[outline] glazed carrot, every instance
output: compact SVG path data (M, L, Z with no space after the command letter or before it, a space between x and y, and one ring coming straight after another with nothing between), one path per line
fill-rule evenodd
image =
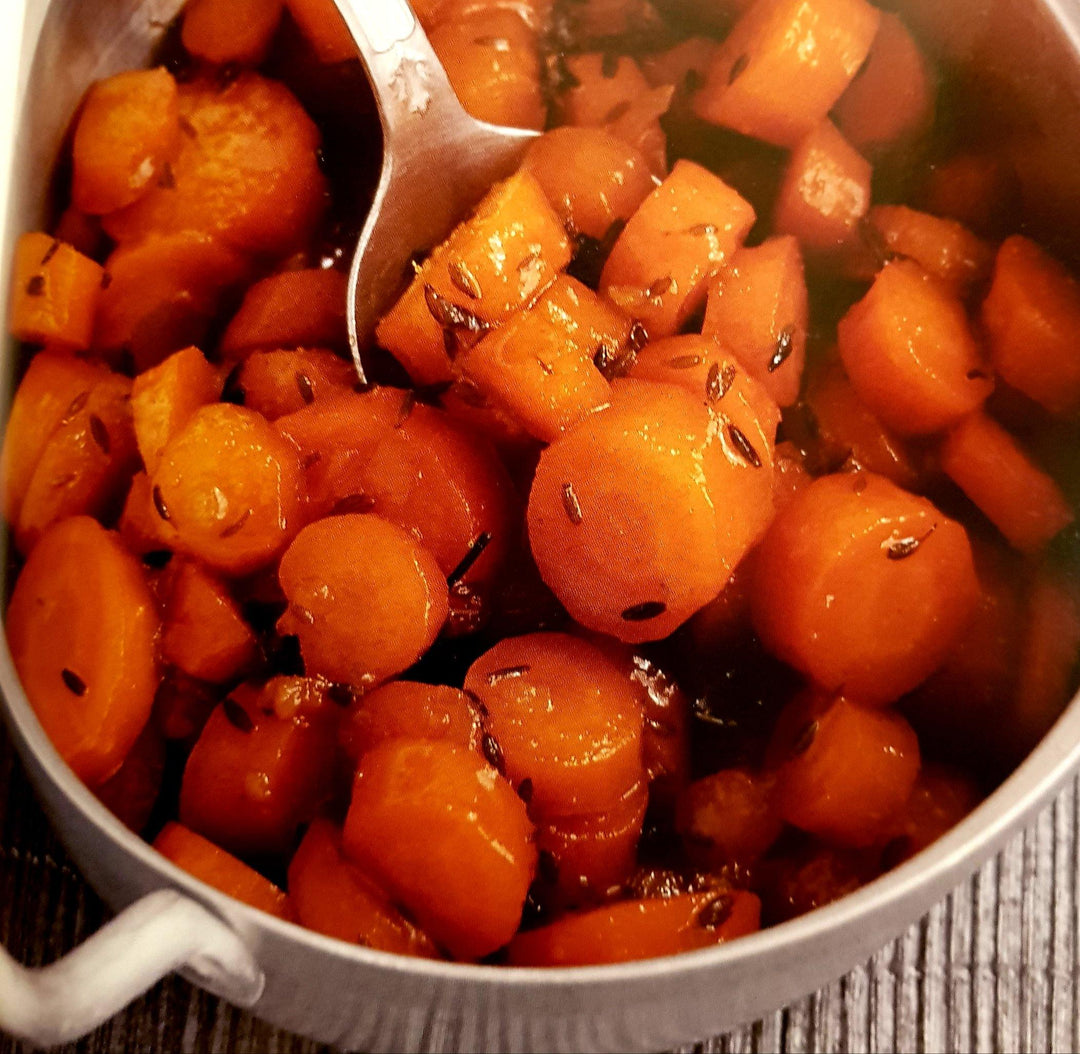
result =
M86 350L90 345L103 275L102 266L42 231L20 235L16 245L9 310L9 329L14 339L72 350Z
M704 36L692 36L662 51L645 54L638 59L638 63L650 86L675 85L681 92L691 93L704 82L706 72L719 47L717 40Z
M109 213L132 203L148 190L177 155L180 144L179 108L177 85L171 74L161 67L150 70L122 72L95 83L88 92L76 124L73 142L72 200L75 207L88 214Z
M886 704L917 685L944 661L976 604L977 582L965 529L924 499L905 493L888 480L870 473L824 476L806 487L779 512L757 551L752 602L753 625L767 649L829 690L840 690L863 703Z
M327 64L347 61L358 57L357 46L336 5L330 0L285 0L287 10L320 61Z
M578 914L570 914L550 924L517 935L509 946L509 963L516 966L582 966L621 962L670 955L707 947L757 931L760 923L760 902L754 894L739 890L728 893L699 893L644 900L632 900Z
M215 64L257 65L265 58L282 14L284 0L189 0L184 9L181 31L181 41L185 49L196 57Z
M664 25L656 8L650 0L581 0L565 12L568 30L584 44L598 43L619 36L636 33L644 40L649 38L649 33L661 30Z
M610 400L610 386L596 364L596 356L614 361L625 350L631 327L631 319L570 276L560 275L529 310L513 315L505 324L459 356L456 364L480 392L522 424L535 437L549 442Z
M69 205L61 214L57 221L53 232L56 239L71 246L83 255L97 259L102 246L103 234L99 217L87 214Z
M900 817L896 839L889 847L889 856L898 863L911 857L931 844L962 820L979 802L982 796L972 778L956 769L937 763L930 762L922 766Z
M872 167L843 137L829 120L825 120L799 140L792 151L779 190L774 212L774 227L777 233L795 235L806 254L825 255L834 254L852 243L858 236L860 223L870 207Z
M374 685L406 669L431 645L447 615L447 583L433 556L402 529L374 515L345 515L325 518L302 529L280 560L279 579L290 606L277 624L280 634L297 634L307 671L359 686Z
M643 655L633 654L630 659L630 678L637 691L644 715L642 742L642 755L649 786L650 802L662 808L672 807L678 794L689 781L691 764L690 747L690 702L675 680Z
M709 68L704 85L695 100L695 112L704 119L780 146L793 147L821 122L852 81L869 52L879 25L880 12L863 0L766 0L751 5L723 42Z
M946 436L941 449L941 467L997 527L1012 545L1024 552L1036 552L1075 519L1075 514L1055 480L1035 464L1010 433L985 413L977 412L967 417Z
M721 770L691 783L679 798L676 814L676 826L689 857L699 866L715 870L734 865L751 865L770 848L782 832L783 824L773 801L774 781L772 775L734 768Z
M650 86L634 59L627 56L609 56L597 52L568 56L565 63L570 86L559 99L564 124L572 126L602 126L613 120L639 97L648 91Z
M440 22L430 34L431 45L442 62L452 86L465 109L479 119L495 124L538 130L543 129L546 119L546 107L542 91L536 34L515 11L488 7Z
M667 179L644 200L617 239L601 274L600 291L645 326L650 338L672 335L705 298L708 278L722 267L741 244L755 219L753 208L733 189L693 162L678 160Z
M769 924L791 919L833 902L867 884L883 872L880 849L855 850L814 843L801 845L770 860L763 876L762 900L764 920Z
M849 378L857 394L885 427L901 436L930 434L946 429L980 406L992 388L962 303L912 261L894 260L884 266L867 295L850 309L838 325L839 352Z
M146 827L162 787L166 760L165 738L152 718L146 724L119 768L112 776L94 789L95 795L132 831L139 833Z
M94 787L116 773L149 718L157 681L154 640L158 630L157 606L150 592L143 569L112 534L88 517L74 516L54 525L40 539L18 578L5 621L13 661L30 703L58 752L80 778Z
M567 816L610 811L643 776L642 746L643 708L624 669L595 646L562 633L540 633L504 639L477 659L466 674L464 688L478 696L486 709L485 728L492 742L482 743L486 755L497 758L497 765L519 792L524 783L532 815L540 817Z
M240 675L253 665L258 655L257 642L251 629L243 619L238 607L221 582L195 562L173 560L167 570L167 586L164 596L164 617L161 641L161 657L191 676L209 682L223 683Z
M249 287L238 311L232 318L221 339L220 349L225 358L240 359L254 349L273 349L309 346L345 348L347 344L346 319L346 275L334 269L312 268L284 271L267 277Z
M665 116L670 108L675 95L675 88L671 85L664 85L647 91L633 99L625 108L619 107L612 111L608 119L602 126L604 130L637 150L646 161L650 174L657 180L662 180L668 173L667 148L667 138L660 119Z
M14 524L16 545L21 553L28 553L48 525L69 516L83 514L106 517L118 507L138 462L130 404L131 382L124 376L107 375L91 388L85 398L77 396L45 443L29 481Z
M175 669L165 673L156 693L153 712L151 720L160 730L165 739L181 743L187 753L194 745L219 701L218 692L211 686L188 677Z
M844 695L829 697L809 693L795 700L779 718L770 748L782 758L776 773L775 806L784 820L833 844L857 848L888 842L910 794L921 766L918 739L907 721L896 712L863 707Z
M162 830L153 843L154 848L178 867L226 894L267 913L291 921L294 914L286 894L253 869L180 823L170 822Z
M299 527L300 499L300 467L295 448L256 412L228 404L215 404L197 409L164 448L159 465L151 475L153 502L160 518L176 531L176 547L227 574L243 574L260 568L280 554Z
M242 251L279 255L304 245L320 219L325 205L326 182L316 163L321 134L290 91L279 83L248 71L223 87L213 80L197 80L180 86L181 148L165 182L160 181L133 204L107 216L103 222L107 233L122 245L140 241L153 232L165 233L189 230L211 235Z
M221 378L197 347L192 346L174 353L158 365L139 374L132 383L131 404L135 433L143 463L150 472L156 470L166 445L183 427L197 409L216 401L221 392Z
M645 158L634 148L600 128L567 126L550 130L530 144L522 166L536 178L551 205L570 231L601 240L615 221L626 221L654 187Z
M956 219L980 235L988 237L1005 233L1002 225L1009 222L1019 209L1020 185L1016 171L1008 159L990 152L960 152L930 165L920 197L923 207L933 214Z
M434 940L457 959L478 959L505 945L517 930L525 898L535 870L536 850L531 841L532 829L522 801L488 763L474 752L437 741L390 740L371 749L360 762L344 833L345 854L361 862Z
M316 819L309 827L288 867L288 890L298 921L308 929L367 947L400 954L437 958L439 953L429 937L395 908L383 890L361 869L347 859L342 852L340 830L327 820Z
M750 620L750 600L755 554L753 550L740 561L719 593L693 616L688 625L691 636L697 650L702 653L717 651L744 643L754 634Z
M243 362L236 374L234 388L243 393L243 404L271 420L293 413L318 399L349 390L356 382L357 374L353 363L326 349L300 348L294 350L273 350L252 352Z
M570 244L559 218L549 205L540 184L527 172L521 172L491 189L472 217L458 226L421 266L407 290L377 327L376 339L400 361L417 384L434 384L453 379L448 345L455 352L479 339L487 329L534 300L570 260Z
M509 466L522 458L529 458L539 443L521 425L518 421L492 402L470 381L461 377L438 396L438 406L454 424L464 428L490 444Z
M340 729L340 738L346 754L355 763L371 748L388 739L401 738L418 740L439 739L464 748L479 749L481 741L481 723L479 711L467 694L459 689L443 685L429 685L411 681L402 680L390 682L360 696L350 707Z
M899 147L914 140L933 121L935 87L927 61L920 48L900 18L890 12L882 12L879 26L866 60L835 106L834 115L841 132L861 152L873 154Z
M1055 414L1074 413L1080 406L1080 368L1071 337L1080 321L1080 286L1075 277L1031 240L1018 235L1008 238L1001 246L995 261L992 284L981 310L981 319L988 338L991 363L1006 382Z
M137 555L143 556L149 553L168 551L176 542L176 532L167 522L161 519L153 501L152 484L146 471L138 471L133 475L116 528L126 547Z
M243 685L213 710L186 761L180 792L179 822L239 856L286 853L295 845L298 825L312 820L334 789L335 772L331 760L336 733L334 715L283 717L260 706L261 690Z
M802 256L795 237L775 237L754 248L740 248L733 256L729 266L710 281L702 334L711 336L732 352L753 377L761 382L779 406L790 406L798 397L805 358L808 307Z

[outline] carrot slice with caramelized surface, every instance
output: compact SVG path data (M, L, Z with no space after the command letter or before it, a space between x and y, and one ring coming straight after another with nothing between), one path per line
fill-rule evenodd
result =
M217 64L258 65L266 56L283 10L284 0L189 0L184 9L180 40L187 51L198 58Z
M648 91L650 86L634 59L628 56L613 56L595 52L568 56L565 63L571 85L559 98L564 124L571 126L601 126L612 120L637 98Z
M370 750L360 762L344 833L345 853L363 864L436 942L457 959L474 960L505 946L519 926L524 901L535 870L536 852L524 804L494 769L474 752L442 742L390 740Z
M321 63L331 64L358 58L357 46L336 4L329 0L285 0L287 10Z
M295 350L274 350L254 352L245 359L235 377L235 389L242 393L244 405L258 412L271 421L295 412L317 400L348 390L355 385L357 376L354 364L328 350L299 348Z
M13 661L30 703L58 752L81 779L94 787L110 777L120 767L150 715L156 684L155 639L159 625L157 608L142 568L115 536L88 517L76 515L57 524L43 534L17 580L5 621Z

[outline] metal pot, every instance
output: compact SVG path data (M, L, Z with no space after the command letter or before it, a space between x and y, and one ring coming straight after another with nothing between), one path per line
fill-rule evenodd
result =
M508 969L406 959L331 940L248 908L178 870L117 821L70 772L40 728L16 676L6 646L0 649L0 679L6 719L31 780L67 849L94 888L120 915L69 957L41 971L23 970L0 950L0 1027L45 1046L84 1034L172 969L279 1026L348 1048L512 1050L652 1049L689 1041L738 1025L830 981L878 949L993 854L1065 780L1080 760L1080 699L1075 700L1036 750L987 801L929 850L837 904L731 944L670 958L614 966L558 970ZM1075 262L1080 221L1080 0L908 0L902 6L907 17L944 56L978 74L979 120L986 122L987 140L1008 153L1022 177L1026 230ZM14 113L13 135L0 124L0 141L14 145L0 172L0 195L6 219L0 254L0 288L6 293L15 236L42 223L50 170L73 108L92 79L145 63L154 39L180 6L177 0L26 0L24 26L8 24L0 44L0 123ZM15 361L9 341L0 373L0 403L10 399Z

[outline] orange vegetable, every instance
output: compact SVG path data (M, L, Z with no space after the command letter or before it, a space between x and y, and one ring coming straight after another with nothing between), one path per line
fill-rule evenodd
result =
M271 420L296 412L312 402L353 388L357 376L354 364L326 349L253 351L243 362L235 378L235 386L243 395L243 404Z
M790 236L773 238L754 248L741 248L733 256L729 266L710 281L704 322L702 331L730 350L755 379L760 381L780 406L790 406L798 397L805 358L808 307L802 257L796 239Z
M80 778L92 786L101 784L119 769L150 716L157 680L154 643L160 620L141 565L123 547L117 537L86 516L74 516L54 525L42 535L17 579L5 622L12 658L30 703L58 752Z
M226 358L241 359L254 349L274 349L310 346L345 348L347 344L346 319L346 275L334 269L312 268L278 272L251 285L246 292L240 307L221 337L220 351Z
M406 669L431 645L447 615L447 583L433 556L402 529L374 515L333 516L308 525L299 533L280 560L279 580L290 605L278 624L280 634L297 634L307 671L358 686L376 684Z
M643 777L642 744L643 708L624 669L596 647L562 633L539 633L504 639L478 658L466 674L464 688L478 697L486 708L484 752L528 801L532 815L539 817L568 816L611 811Z
M630 660L630 677L642 706L644 717L642 740L643 761L649 785L650 802L664 808L670 807L690 778L690 702L675 680L644 656L633 654Z
M666 85L648 91L634 99L625 108L619 107L615 108L603 126L604 130L639 151L646 160L650 174L659 181L667 175L667 138L660 120L668 112L675 94L674 86Z
M801 845L768 862L762 890L765 920L769 923L779 922L796 917L833 902L861 887L878 876L882 870L880 849L854 850L813 843Z
M172 75L163 68L122 72L95 83L88 92L76 124L73 142L72 202L83 213L98 214L108 213L129 205L149 190L176 157L180 144L178 89Z
M289 896L301 925L329 936L368 947L400 954L438 958L438 951L428 936L398 910L374 881L342 853L340 831L327 820L317 819L310 825L289 865L288 874Z
M909 858L930 845L958 823L976 807L982 796L973 780L959 771L940 764L929 763L922 766L903 810L899 824L899 833L889 849L890 856L898 862Z
M119 768L113 775L95 788L94 793L127 827L136 833L142 832L149 820L162 786L166 761L165 739L152 718L146 724Z
M213 687L194 680L173 669L165 675L156 693L152 720L167 740L179 741L187 751L194 745L219 701L217 693Z
M643 201L615 242L601 275L600 291L642 324L653 338L674 334L705 298L707 279L724 265L740 245L756 219L752 207L733 189L695 163L683 160L676 163L667 179Z
M257 65L267 54L283 10L284 0L189 0L185 5L181 30L181 41L187 51L198 58L217 64Z
M61 214L55 225L54 235L57 240L70 245L79 252L88 257L98 258L103 238L103 234L99 217L88 215L80 211L73 206L69 206Z
M291 921L294 915L287 894L257 872L198 834L178 823L169 822L153 842L154 848L178 867L204 882L234 898L277 917Z
M1019 235L1008 238L1000 247L995 263L992 283L981 310L981 318L988 340L991 362L1003 380L1055 414L1073 413L1080 409L1080 358L1075 353L1073 337L1080 322L1080 285L1073 275L1030 240Z
M389 740L373 748L360 761L344 832L345 853L362 863L440 946L457 959L479 959L508 943L517 929L537 858L525 805L494 769L472 751L436 741Z
M667 49L643 55L637 61L650 86L674 85L682 91L690 92L704 81L707 70L719 47L717 40L704 36L694 36L683 40Z
M928 434L944 430L981 405L992 388L962 303L912 261L896 260L885 265L867 295L849 310L838 325L839 351L852 386L866 405L885 427L901 436Z
M552 923L517 935L509 946L509 963L516 966L586 966L665 956L707 947L757 931L760 923L760 902L754 894L734 889L729 893L693 893L653 899L627 901L577 914L570 914Z
M1020 186L1017 174L1009 160L992 152L960 152L930 165L921 196L922 205L932 214L954 218L981 235L988 236L1002 233L1003 224L1016 214L1020 206Z
M330 0L285 0L286 8L320 61L325 64L344 62L358 57L357 46L336 5Z
M16 245L9 310L9 329L14 339L73 350L86 350L91 344L95 314L101 289L103 271L100 265L46 233L32 232L20 236Z
M134 473L117 525L117 529L126 547L137 555L143 556L149 553L165 551L175 544L176 532L167 522L161 519L153 501L152 484L145 470Z
M880 20L880 11L862 0L764 0L750 5L723 42L709 68L706 81L695 100L695 112L704 119L780 146L793 147L823 120L857 74L871 48Z
M779 836L784 826L773 802L774 777L744 769L724 769L690 783L677 802L676 825L688 854L698 866L716 870L733 865L749 866L766 852Z
M602 126L615 119L638 98L649 91L649 85L634 59L627 56L611 56L595 52L568 56L565 63L570 87L560 96L559 103L565 125L573 126Z
M975 605L978 586L966 531L926 500L907 493L872 472L824 476L803 489L778 514L757 551L752 599L753 624L766 648L828 690L843 690L849 697L870 704L888 703L916 686L944 661Z

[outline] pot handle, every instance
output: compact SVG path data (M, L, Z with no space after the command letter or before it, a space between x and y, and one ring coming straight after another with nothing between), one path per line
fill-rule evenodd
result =
M77 948L56 962L38 969L21 966L0 946L0 1029L42 1048L62 1044L87 1034L172 971L183 968L199 985L239 1006L249 1007L257 1001L264 988L265 976L248 947L228 924L195 901L169 888L148 894L128 907Z

